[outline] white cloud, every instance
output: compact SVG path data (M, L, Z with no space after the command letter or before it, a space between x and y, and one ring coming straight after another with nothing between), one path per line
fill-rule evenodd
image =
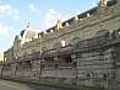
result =
M37 7L36 9L35 5L31 4L30 3L29 8L33 13L36 13L37 11Z
M15 16L19 16L19 13L18 9L15 8L8 4L6 4L0 3L0 14L6 15L10 16L14 19Z
M55 9L49 9L45 15L44 25L45 23L44 28L49 28L54 25L55 25L58 19L62 20L60 19L62 19L62 15L59 11L58 13Z
M20 17L21 16L17 15L13 17L14 20L18 20Z
M85 11L89 9L88 8L85 10L86 9L81 10L83 9L79 10L72 10L71 8L71 12L69 14L65 13L64 14L59 11L52 8L49 8L47 12L47 14L46 12L44 19L45 17L44 22L44 24L42 28L45 29L47 29L51 27L56 25L57 20L60 19L62 21L64 21L70 19L70 18L75 16ZM96 1L94 0L91 4L91 6L89 8L93 8L93 7L97 6L98 1Z
M98 4L99 3L94 1L90 4L92 5L87 9L90 9L97 6Z
M47 29L55 25L56 25L56 23L58 19L62 21L64 21L74 16L75 14L76 16L76 12L73 12L69 14L63 14L60 12L54 9L50 8L50 10L49 8L46 14L45 13L45 18L44 22L43 29ZM78 12L77 11L77 13L78 13Z
M9 27L4 25L1 23L0 24L0 35L2 35L6 33L8 31Z

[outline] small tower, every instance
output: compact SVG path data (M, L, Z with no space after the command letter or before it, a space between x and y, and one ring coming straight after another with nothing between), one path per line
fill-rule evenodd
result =
M31 41L38 38L38 34L34 28L33 29L29 22L28 23L25 29L20 32L21 41L21 45L25 44L26 42L30 42Z

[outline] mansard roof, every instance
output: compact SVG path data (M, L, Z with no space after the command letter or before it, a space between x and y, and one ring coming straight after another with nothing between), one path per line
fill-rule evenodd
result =
M20 35L22 38L25 32L25 30L22 30L20 33Z
M79 19L85 18L87 15L88 12L90 15L93 15L97 13L98 6L97 6L93 8L88 10L87 11L77 15ZM117 2L117 0L110 0L107 2L107 6L110 7L116 4ZM65 26L66 22L69 22L67 23L72 24L73 20L74 22L74 17L71 18L63 22L62 25ZM54 26L50 28L45 31L50 32L50 30L54 30L56 26ZM41 32L38 34L41 35L43 33Z
M33 37L33 34L34 36L37 32L33 29L35 28L33 28L29 25L27 25L25 29L20 32L20 36L22 37L29 38Z

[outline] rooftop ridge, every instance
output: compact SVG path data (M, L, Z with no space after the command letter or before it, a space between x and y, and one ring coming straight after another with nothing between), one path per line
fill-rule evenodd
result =
M77 15L75 16L77 16L79 20L84 19L90 16L91 15L98 15L96 14L98 9L102 7L99 7L99 5L97 6L92 8L84 12ZM74 15L73 17L69 19L62 22L63 27L65 27L65 24L68 23L71 25L74 21L75 17ZM117 0L109 0L107 3L107 7L110 7L116 4L117 4ZM56 29L56 25L54 26L49 28L43 31L50 32L50 30L54 30L53 31ZM43 34L43 32L42 30L39 34L39 35Z

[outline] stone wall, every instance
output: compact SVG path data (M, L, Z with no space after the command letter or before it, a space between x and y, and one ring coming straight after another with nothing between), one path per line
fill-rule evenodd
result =
M109 88L113 88L115 86L111 87L113 84L117 86L119 89L119 76L120 74L119 69L120 71L119 62L119 51L120 41L119 30L114 31L116 32L110 33L106 32L101 35L97 36L96 37L78 41L74 46L68 48L68 47L61 48L60 50L54 50L45 52L38 60L35 59L31 61L32 60L23 61L14 63L9 65L7 63L7 65L3 67L2 75L16 77L22 77L38 79L42 78L55 81L55 80L59 81L63 81L68 83L75 83L84 85L95 86L97 85L101 87ZM68 51L69 49L69 53Z
M19 48L20 55L19 56L16 60L11 63L5 63L2 65L3 69L1 69L2 74L1 75L5 76L22 77L38 79L45 78L43 79L54 80L63 81L65 82L74 83L92 86L96 86L97 85L103 87L108 88L113 85L116 85L118 88L120 80L119 81L120 69L119 56L120 50L119 52L120 38L120 27L119 23L120 19L120 10L119 2L120 4L119 0L118 3L114 5L105 8L101 8L99 7L95 9L94 13L92 13L90 17L85 17L81 20L80 16L78 21L74 21L70 22L70 26L65 26L57 31L55 27L55 29L53 33L48 33L43 36L43 37L24 44L23 47ZM66 42L66 46L64 47L61 46L61 40L63 40ZM89 12L91 11L87 11L85 14ZM17 52L13 52L14 54Z

